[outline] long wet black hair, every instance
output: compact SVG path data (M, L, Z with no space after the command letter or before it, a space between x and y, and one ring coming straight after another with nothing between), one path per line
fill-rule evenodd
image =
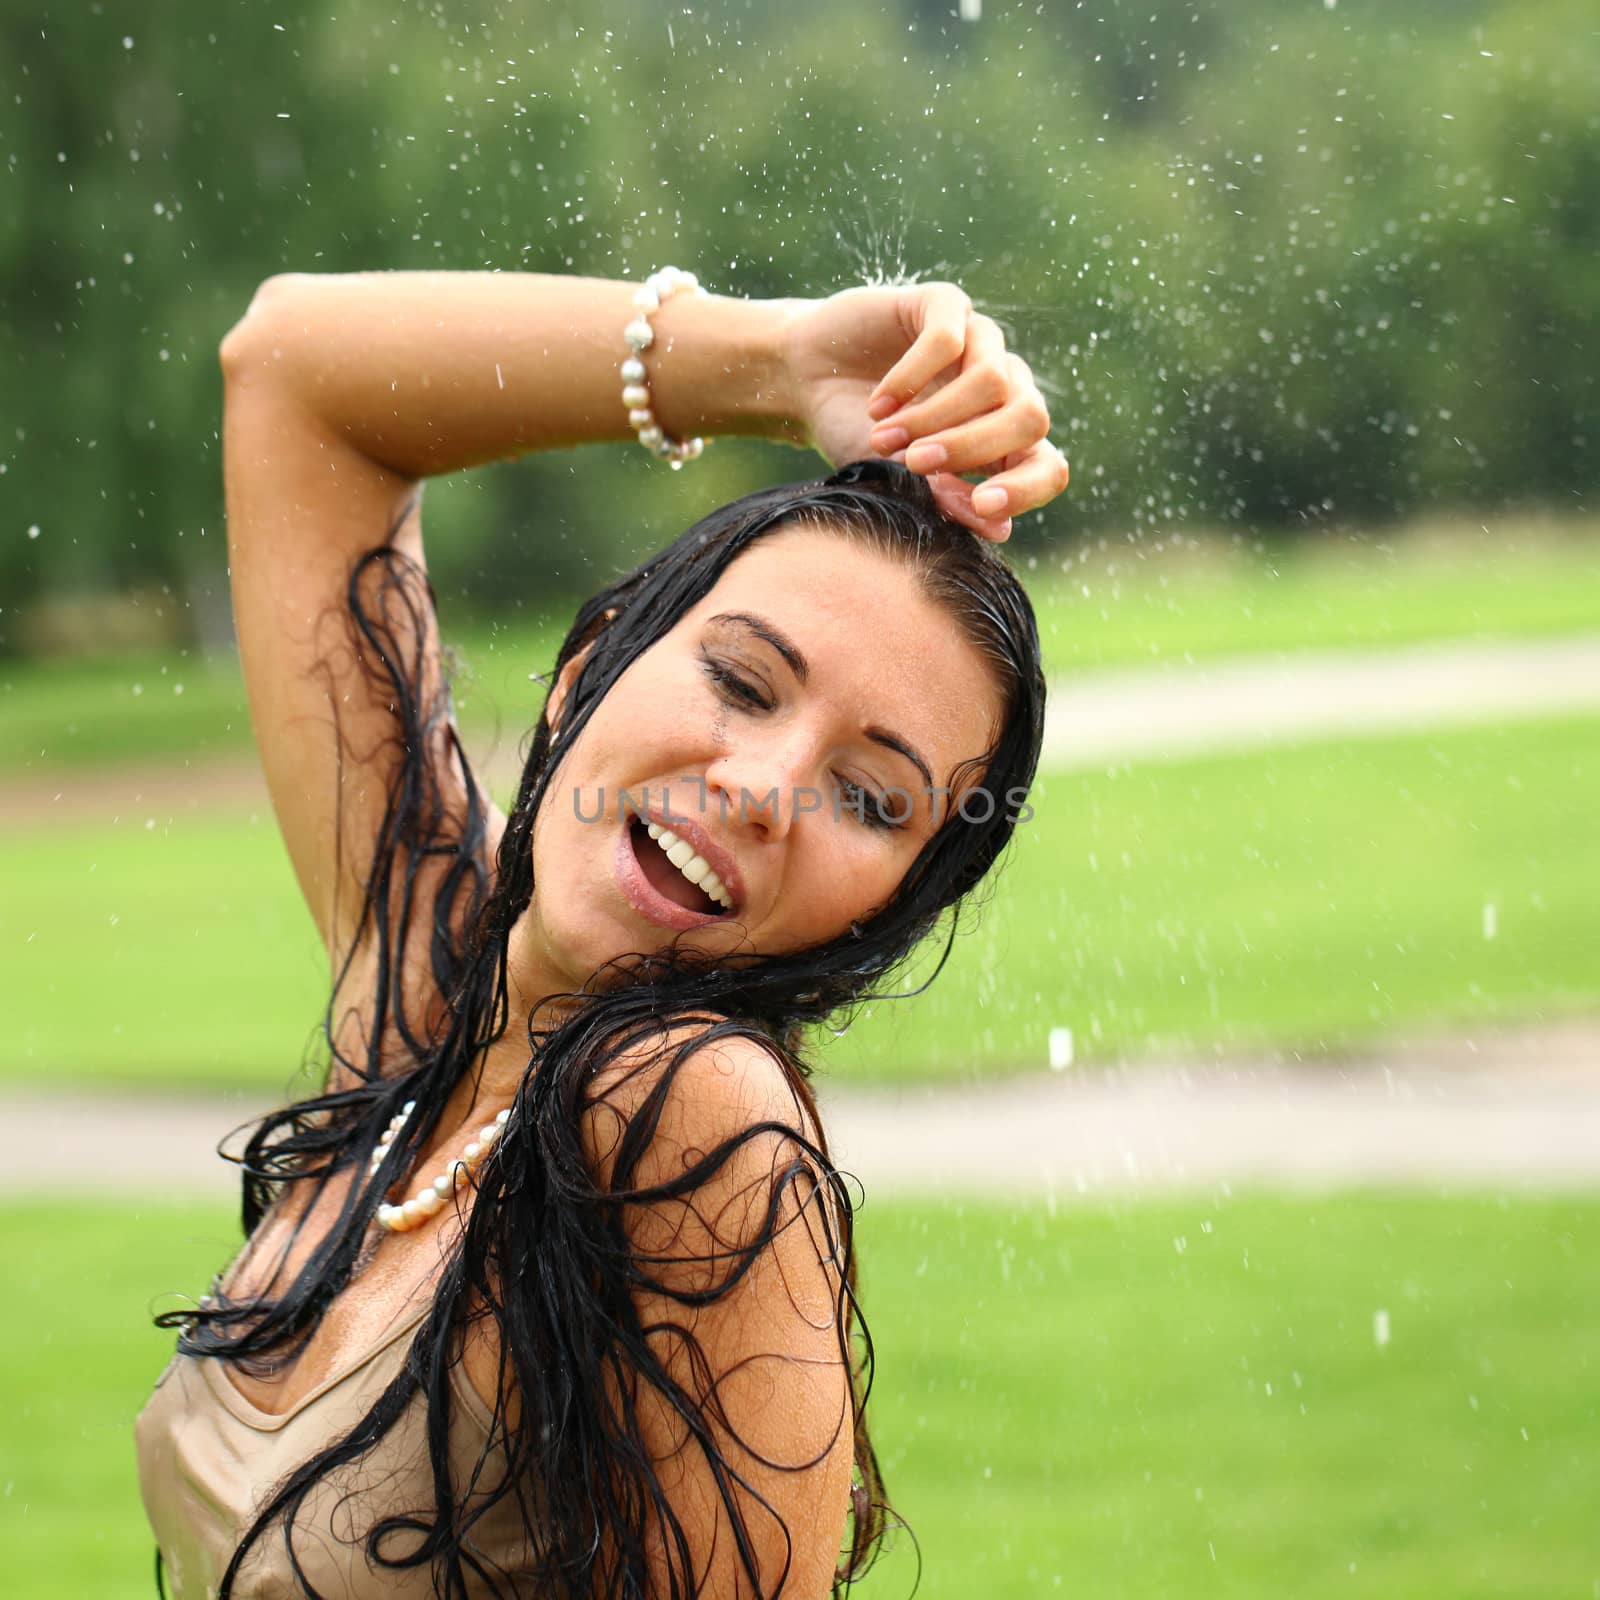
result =
M769 1507L730 1461L714 1419L717 1375L694 1359L668 1368L639 1323L636 1294L702 1305L733 1287L801 1211L838 1285L835 1324L850 1383L856 1486L836 1591L861 1574L882 1542L887 1503L864 1415L872 1346L857 1306L850 1191L830 1159L809 1088L808 1036L890 991L898 968L945 921L941 968L955 933L955 909L1006 848L1037 766L1045 692L1035 618L1021 585L999 552L941 513L925 480L890 462L858 462L824 479L760 491L718 509L581 607L554 666L579 663L556 723L540 717L495 859L488 860L487 815L454 732L447 687L437 670L432 593L420 568L387 541L357 562L347 592L351 637L376 694L391 707L400 754L365 883L358 940L366 954L358 995L349 961L336 980L324 1027L335 1087L266 1116L244 1148L242 1222L248 1237L277 1202L293 1200L302 1219L333 1178L354 1172L336 1215L292 1274L284 1254L263 1291L231 1299L218 1284L195 1311L169 1314L182 1352L265 1374L291 1363L360 1266L377 1207L427 1147L452 1092L511 1026L507 944L534 893L531 834L558 764L617 678L706 595L732 560L764 534L798 524L837 532L905 564L992 668L1004 711L994 744L953 782L969 784L886 902L821 948L719 965L675 949L620 958L560 1006L526 1019L529 1058L504 1136L475 1175L476 1194L400 1374L354 1427L273 1488L231 1559L219 1595L227 1599L258 1540L281 1537L305 1594L318 1595L296 1549L296 1519L320 1484L342 1481L419 1401L424 1411L434 1501L356 1531L375 1570L431 1567L436 1593L456 1597L527 1592L491 1567L473 1532L490 1507L517 1506L528 1555L517 1576L550 1597L647 1596L652 1548L673 1599L699 1592L690 1548L623 1394L649 1387L671 1408L715 1475L752 1594L777 1594L787 1572L758 1571L747 1532ZM668 1180L649 1180L651 1145L675 1076L698 1048L736 1037L769 1053L794 1091L796 1116L747 1127ZM632 1246L623 1207L691 1203L751 1139L780 1145L750 1229L701 1258L692 1292L674 1262ZM478 1467L465 1483L450 1445L459 1410L450 1382L466 1329L487 1324L499 1351L500 1390ZM581 1131L604 1068L647 1059L651 1073L601 1175L586 1156ZM373 1176L366 1175L383 1130L408 1101L416 1106ZM907 668L938 674L935 659Z

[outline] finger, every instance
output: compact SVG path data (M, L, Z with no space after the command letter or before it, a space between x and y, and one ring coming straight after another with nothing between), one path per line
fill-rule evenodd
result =
M938 474L929 479L929 485L942 512L948 517L964 525L981 538L994 542L1002 542L1010 536L1012 525L1010 516L991 517L980 514L973 505L973 486L953 475Z
M965 350L970 301L965 292L953 284L935 283L918 286L909 299L909 311L917 331L911 346L878 384L868 402L869 412L878 415L886 398L891 396L898 406L913 398L947 368L954 364Z
M1036 394L1023 395L1005 406L958 427L918 440L908 448L907 464L913 471L945 471L959 474L983 469L990 463L1034 446L1048 434L1049 415Z
M991 362L974 368L974 381L987 387L970 391L974 403L967 407L946 403L945 392L898 413L872 433L872 443L882 454L921 439L945 449L946 456L925 453L911 463L915 470L987 471L986 462L1030 445L1046 435L1050 425L1049 411L1024 360L1002 349L997 371ZM998 402L980 403L998 389L1004 392L1012 409L1010 417L1000 422ZM956 436L960 425L986 415L990 426ZM966 382L965 377L950 386L953 391ZM973 457L989 451L982 461Z
M935 391L899 409L872 431L872 443L881 453L902 447L917 439L952 427L1003 406L1019 389L1015 368L1021 368L1023 387L1032 390L1032 377L1024 364L1007 355L1002 332L990 319L975 315L968 320L968 341L962 357L962 373Z
M1011 536L1011 517L985 517L973 508L973 485L947 472L936 472L927 482L940 511L954 522L961 523L982 538L998 542Z
M973 485L957 475L938 473L928 477L927 482L942 512L984 538L1000 542L1009 537L1013 521L1008 510L997 515L989 515L979 511L975 504L975 493L989 484ZM888 458L904 466L906 453L903 449Z
M1065 457L1054 444L1045 439L1007 465L1006 469L986 479L975 491L974 510L994 519L1017 515L1044 505L1061 493L1069 484L1070 470ZM1003 491L1004 499L995 498L993 491Z

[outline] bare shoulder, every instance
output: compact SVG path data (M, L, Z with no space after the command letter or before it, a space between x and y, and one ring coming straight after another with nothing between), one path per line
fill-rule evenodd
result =
M774 1145L790 1144L799 1157L822 1142L814 1105L796 1067L777 1043L745 1032L717 1032L727 1020L709 1013L678 1017L651 1038L622 1049L597 1075L590 1095L589 1151L607 1181L620 1180L631 1187L667 1178L674 1163L680 1166L733 1141L772 1151ZM612 1171L620 1153L629 1170L624 1174ZM637 1126L643 1118L649 1135Z
M633 1300L656 1374L632 1396L640 1428L683 1543L653 1536L659 1592L669 1592L666 1551L681 1549L701 1594L829 1594L844 1535L857 1412L853 1388L848 1253L804 1082L780 1046L762 1036L719 1030L720 1018L684 1018L609 1062L591 1100L590 1148L602 1184L618 1200L633 1252Z

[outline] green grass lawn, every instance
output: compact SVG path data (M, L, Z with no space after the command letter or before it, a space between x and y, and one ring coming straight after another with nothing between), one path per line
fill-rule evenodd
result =
M1576 717L1046 776L987 905L969 911L951 963L925 997L875 1007L825 1053L839 1071L864 1080L963 1076L1045 1066L1051 1029L1070 1029L1078 1061L1269 1042L1313 1052L1413 1025L1531 1019L1600 1006L1595 909L1599 902L1600 719ZM48 825L0 838L0 939L10 979L0 1078L241 1085L279 1094L297 1071L324 1001L327 974L270 817L206 816L85 830Z
M1600 539L1511 524L1402 532L1393 538L1325 536L1265 551L1212 539L1182 546L1095 540L1065 559L1022 571L1034 600L1048 667L1055 676L1099 667L1310 648L1382 647L1449 638L1520 637L1586 632L1600 628Z
M1600 1007L1600 831L1594 819L1600 789L1600 719L1576 718L1500 725L1413 737L1299 745L1166 765L1157 763L1048 775L1036 789L1034 819L1019 828L989 905L967 918L969 933L925 997L880 1006L830 1052L849 1076L959 1076L1047 1064L1050 1029L1070 1029L1076 1060L1273 1045L1315 1054L1416 1026L1530 1020Z
M1503 523L1487 534L1475 526L1452 534L1308 540L1276 552L1221 540L1091 540L1065 553L1017 557L1038 612L1048 671L1059 676L1104 666L1313 647L1379 646L1444 638L1554 635L1600 628L1600 539ZM0 664L0 773L17 774L116 760L200 756L249 749L248 717L236 663L170 652L105 661ZM514 743L530 723L539 695L527 673L548 668L565 628L564 615L502 628L480 625L455 631L447 610L443 620L466 665L459 698L463 723L477 738L497 723Z
M106 659L0 662L0 773L10 777L117 762L250 755L253 745L243 682L233 655L201 659L187 652L169 651ZM452 638L458 661L455 683L458 715L477 740L503 727L514 744L532 723L544 690L529 681L530 672L547 672L565 631L553 620L538 620L509 629L482 624Z
M873 1424L892 1497L920 1544L922 1600L1071 1594L1083 1600L1447 1596L1452 1600L1528 1600L1593 1594L1600 1583L1600 1528L1593 1515L1594 1462L1600 1458L1600 1341L1592 1306L1600 1249L1600 1198L1347 1192L1324 1197L1106 1200L1065 1208L870 1201L860 1220L863 1291L878 1350ZM0 1250L11 1292L30 1312L0 1325L8 1404L0 1410L0 1541L11 1600L150 1595L151 1554L134 1478L130 1427L171 1347L147 1316L177 1292L198 1293L230 1249L231 1225L222 1212L132 1201L114 1206L37 1202L0 1208ZM863 1588L873 1600L909 1595L915 1566L905 1535Z

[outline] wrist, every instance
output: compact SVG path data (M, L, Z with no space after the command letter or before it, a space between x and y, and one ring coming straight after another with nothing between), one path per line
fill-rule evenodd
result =
M768 313L766 361L771 373L767 397L767 437L799 447L810 447L810 429L805 419L804 386L798 378L793 357L793 333L801 316L816 304L802 297L758 302Z
M808 442L800 404L800 385L796 382L789 354L789 330L797 312L809 302L798 300L749 300L712 294L701 296L679 295L664 303L654 320L656 337L645 358L656 416L671 438L698 436L747 436L799 444Z

